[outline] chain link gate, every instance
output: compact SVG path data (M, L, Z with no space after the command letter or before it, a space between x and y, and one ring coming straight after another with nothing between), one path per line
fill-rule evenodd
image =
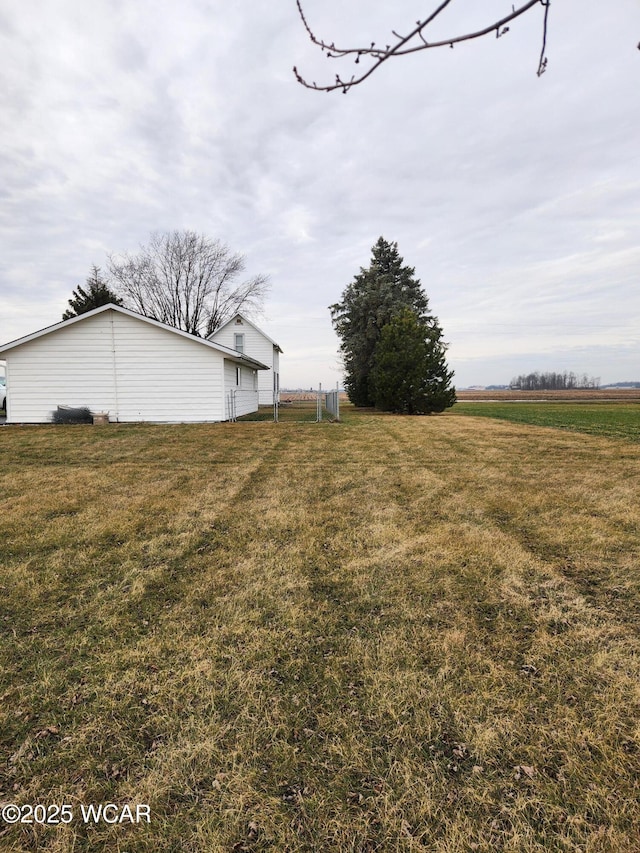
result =
M278 395L274 395L273 405L260 406L258 411L237 417L238 422L250 421L304 423L317 423L326 418L337 419L338 415L334 411L337 405L337 392L324 393L321 385L317 388L306 391L291 391L281 390ZM336 402L330 409L327 403L328 398L332 399L335 394Z

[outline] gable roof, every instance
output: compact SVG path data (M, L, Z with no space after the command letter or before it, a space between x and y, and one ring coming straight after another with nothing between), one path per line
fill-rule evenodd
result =
M236 318L240 318L245 323L252 327L257 332L263 336L267 340L281 353L283 352L280 346L261 329L252 322L244 315L238 312L231 317L227 322L223 324L208 336L207 340L212 340L221 330L226 328L230 324L235 322Z
M110 310L149 324L165 330L185 338L192 342L208 347L221 353L227 358L238 363L245 364L253 369L268 370L268 366L256 360L242 354L233 349L209 340L194 335L115 304L109 303L67 320L65 320L0 346L0 354L59 330L84 321L101 313Z

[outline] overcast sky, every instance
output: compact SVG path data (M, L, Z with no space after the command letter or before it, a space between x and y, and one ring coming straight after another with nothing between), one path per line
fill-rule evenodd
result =
M294 80L292 65L319 83L353 70L325 58L309 42L293 1L235 2L212 0L24 0L0 5L0 344L59 321L74 288L84 283L92 264L105 267L107 252L135 251L151 232L187 228L221 239L246 256L248 274L268 273L273 286L259 324L282 348L282 387L332 386L341 379L338 348L327 308L368 261L378 236L396 242L405 262L415 268L444 331L457 386L508 382L514 375L535 370L573 370L610 382L640 379L640 4L635 0L553 0L550 10L547 73L536 77L542 34L542 6L513 23L508 35L392 60L347 95L309 92ZM406 31L437 5L431 0L306 0L305 11L316 33L339 44L387 43L392 29ZM512 9L510 2L455 2L432 36L446 37L492 21Z

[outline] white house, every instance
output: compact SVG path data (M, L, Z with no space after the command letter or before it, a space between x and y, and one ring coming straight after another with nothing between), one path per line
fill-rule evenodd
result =
M218 343L258 360L269 367L269 371L261 371L258 377L259 397L259 405L271 405L274 401L274 393L279 402L279 355L282 351L280 346L243 315L238 313L207 337L209 341Z
M49 423L58 406L87 407L94 413L107 412L112 422L211 422L227 420L258 410L258 374L268 370L268 366L238 351L174 328L121 307L109 304L1 346L0 357L6 359L7 397L7 423Z

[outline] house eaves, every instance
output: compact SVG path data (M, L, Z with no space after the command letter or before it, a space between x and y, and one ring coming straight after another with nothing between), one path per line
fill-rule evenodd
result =
M209 335L207 339L209 340L222 330L235 321L238 317L242 319L243 322L250 326L272 344L276 348L279 353L283 353L281 347L262 330L253 323L244 315L240 313L236 313L232 318L222 325Z
M111 303L104 305L67 320L62 321L0 346L0 354L7 352L20 346L74 324L82 322L103 312L111 310L160 328L217 351L232 361L243 364L258 370L269 370L268 366L256 360L243 355L232 349L176 328L123 307Z

